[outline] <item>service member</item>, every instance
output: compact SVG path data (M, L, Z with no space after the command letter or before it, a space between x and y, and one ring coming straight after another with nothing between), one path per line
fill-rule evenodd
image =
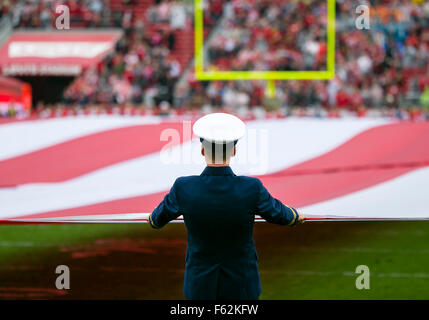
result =
M285 205L271 196L258 178L243 176L236 176L229 165L231 157L235 155L237 141L245 135L245 124L237 117L222 113L214 113L205 116L196 121L193 127L194 134L199 137L202 143L201 153L205 158L207 165L201 175L181 177L176 180L170 191L149 217L149 222L152 227L157 229L182 215L188 232L184 286L184 294L187 299L258 299L261 292L260 280L257 262L258 258L253 239L253 228L255 215L259 215L270 223L293 226L304 221L304 216L295 209Z

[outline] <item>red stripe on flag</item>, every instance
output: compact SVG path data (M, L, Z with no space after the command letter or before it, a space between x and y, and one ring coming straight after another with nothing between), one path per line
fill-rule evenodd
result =
M335 149L325 154L278 172L260 177L263 182L274 196L295 206L301 207L349 194L375 185L428 165L429 155L429 123L396 123L370 129L361 133ZM402 164L415 164L408 167ZM320 170L319 174L313 172ZM296 175L297 171L302 174ZM306 176L305 172L311 173Z
M28 183L51 182L58 182L65 181L107 166L160 151L168 142L160 140L161 132L165 129L177 129L181 138L188 136L182 134L183 128L182 123L169 123L142 125L113 129L84 136L16 157L0 161L0 187L9 187Z
M151 212L159 203L163 198L167 192L161 192L147 195L115 200L83 206L62 210L57 210L44 213L22 216L19 218L32 218L36 219L41 218L49 218L58 217L77 216L90 215L107 214L128 213Z

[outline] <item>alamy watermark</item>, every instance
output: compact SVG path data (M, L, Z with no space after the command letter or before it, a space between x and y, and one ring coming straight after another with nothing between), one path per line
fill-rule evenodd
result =
M356 287L358 290L367 289L367 290L370 289L370 271L368 266L364 265L359 265L358 267L357 265L355 272L356 274L360 274L357 278L355 282Z
M360 5L356 7L356 14L361 14L356 18L355 23L356 28L360 30L365 29L370 29L370 9L368 5Z
M55 25L56 29L61 30L69 30L70 28L70 10L68 6L64 5L60 5L56 6L55 11L55 12L60 15L56 18L55 23Z
M55 272L55 273L60 275L56 278L55 285L58 290L69 290L70 288L70 270L68 266L66 265L60 265L56 267Z

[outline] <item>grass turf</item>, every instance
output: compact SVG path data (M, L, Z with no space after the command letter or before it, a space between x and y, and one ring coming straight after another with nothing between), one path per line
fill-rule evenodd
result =
M147 299L183 299L182 290L186 241L186 230L183 224L171 224L160 230L152 230L146 225L86 225L0 226L0 298L55 298L92 299L96 298ZM260 259L259 263L261 275L262 291L261 299L429 299L429 223L415 222L331 223L309 223L292 228L259 223L255 227L255 240ZM59 293L55 289L55 267L61 264L69 265L71 273L71 290ZM359 290L355 288L356 267L363 264L368 266L371 273L369 290Z

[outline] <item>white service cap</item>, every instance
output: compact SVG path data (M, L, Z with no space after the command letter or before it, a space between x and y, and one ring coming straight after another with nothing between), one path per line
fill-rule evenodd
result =
M193 126L193 130L194 134L200 138L213 143L218 144L222 144L237 141L245 135L245 123L237 117L230 114L222 113L214 113L203 116L195 122Z

